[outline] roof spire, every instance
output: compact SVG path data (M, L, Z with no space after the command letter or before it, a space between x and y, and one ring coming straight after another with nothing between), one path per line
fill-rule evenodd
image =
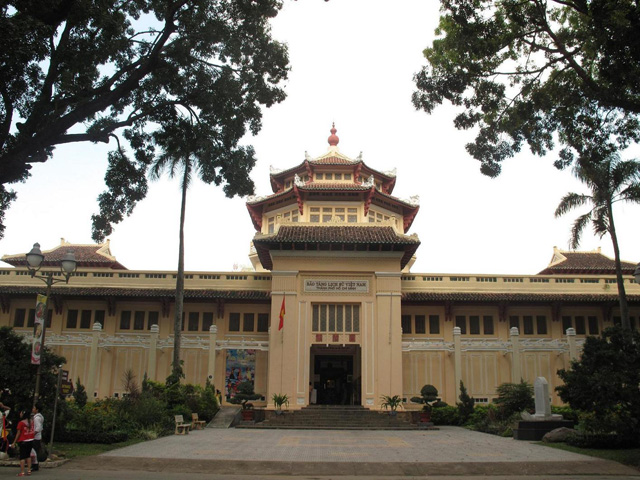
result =
M328 142L330 146L331 147L335 147L337 146L339 142L339 138L336 134L337 131L335 127L335 122L333 122L331 130L330 129L331 134L328 138Z

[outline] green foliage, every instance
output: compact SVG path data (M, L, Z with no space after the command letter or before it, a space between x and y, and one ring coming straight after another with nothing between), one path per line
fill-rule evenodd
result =
M122 220L146 194L148 168L154 158L168 152L183 139L195 137L204 145L191 153L195 157L211 156L201 175L204 181L218 185L225 183L224 191L229 196L253 187L248 173L253 165L253 151L237 144L248 133L256 134L261 126L261 106L270 107L286 98L280 84L288 75L288 55L286 46L272 39L270 23L283 5L280 0L264 0L257 2L229 2L202 0L167 2L140 0L133 2L79 0L71 2L36 0L27 2L11 2L1 10L0 25L3 34L0 38L0 88L3 92L0 109L0 218L15 192L5 190L5 185L26 180L32 164L48 161L56 145L74 142L105 142L116 139L105 177L107 189L99 198L100 214L93 216L94 238L102 238L112 232L112 225Z
M10 327L0 327L0 379L2 379L0 387L10 389L1 393L1 402L12 408L12 413L17 413L19 409L24 408L29 410L33 402L37 366L31 364L31 345L26 342L26 338L16 332ZM40 390L40 402L43 407L43 413L47 413L53 407L57 382L57 366L66 362L64 358L54 354L46 347L42 350L41 359L42 364Z
M573 409L583 412L580 417L582 427L586 434L593 435L615 433L626 442L637 442L640 437L640 396L637 389L640 384L640 333L616 326L604 330L601 337L587 337L580 360L572 361L570 370L559 370L558 375L565 383L556 389L562 400L570 405Z
M247 409L252 408L252 404L248 403L250 400L254 400L259 399L262 395L254 393L254 387L252 382L244 381L246 382L241 382L238 386L237 392L233 398L231 399L231 403L236 404L241 404L243 409Z
M475 400L468 394L467 390L462 381L460 381L460 391L459 400L461 401L456 404L458 410L459 420L461 424L466 424L470 417L474 411Z
M470 416L467 423L468 427L474 430L501 436L511 436L514 427L520 419L520 413L514 413L509 416L505 416L503 410L495 405L491 404L489 405L476 405L473 412Z
M412 397L411 400L412 402L422 404L423 406L423 411L428 412L432 411L432 404L440 399L437 398L438 393L437 389L433 385L427 384L422 387L420 397Z
M579 421L579 412L576 411L569 406L564 405L562 406L557 406L551 405L551 410L552 414L557 414L562 415L563 419L572 421L577 424Z
M553 149L556 141L563 145L555 165L562 169L584 155L604 158L637 142L640 136L638 117L640 110L640 42L637 33L640 22L640 10L634 2L613 0L570 2L536 2L477 0L441 0L441 16L434 43L423 51L428 64L415 76L417 90L413 96L414 106L429 113L446 101L462 110L454 121L455 128L476 131L476 139L465 148L481 165L481 172L491 177L499 175L502 161L515 155L527 144L534 154L542 156Z
M392 412L397 410L399 406L402 407L402 398L398 395L391 396L387 395L380 396L382 401L381 406L386 409L390 409Z
M76 402L70 403L63 402L62 416L63 420L62 425L56 428L56 437L71 442L83 441L101 443L119 442L124 440L137 438L150 439L171 433L174 428L174 415L183 415L185 419L191 419L191 412L197 412L200 418L206 421L211 420L219 408L215 395L215 388L209 384L204 388L197 385L185 384L165 385L144 379L141 392L137 395L129 395L121 399L111 398L102 399L81 407ZM125 373L125 377L131 379L132 375ZM169 398L178 403L169 404Z
M274 393L272 397L272 400L277 410L281 410L284 405L289 406L289 399L287 394L282 394Z
M495 400L495 404L498 405L501 419L506 419L511 417L515 414L519 414L523 411L533 411L535 407L535 403L533 395L533 386L522 380L519 384L509 383L504 383L498 386L497 390L498 396Z
M431 412L431 421L436 425L459 425L461 422L458 407L448 406L436 407L435 405Z
M573 171L575 176L590 189L591 194L568 193L562 199L555 212L556 218L563 215L574 209L589 205L592 209L576 218L571 231L570 245L572 249L578 249L582 233L590 223L595 234L602 238L605 234L609 234L614 248L616 275L622 324L626 329L631 329L619 249L613 214L613 204L619 202L640 203L640 162L633 160L622 161L617 154L611 154L605 158L590 162L580 161L574 167Z
M85 387L81 383L80 379L78 376L74 390L72 395L78 408L82 409L86 404L88 400L87 393Z

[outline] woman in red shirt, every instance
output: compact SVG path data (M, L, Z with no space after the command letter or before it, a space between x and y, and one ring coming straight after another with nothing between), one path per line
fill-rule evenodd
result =
M32 449L33 442L35 435L34 425L27 410L20 410L20 421L17 427L17 433L13 445L15 448L16 443L19 443L20 457L20 473L16 476L25 476L24 468L26 459L27 465L27 470L26 475L31 475L31 458L30 454Z

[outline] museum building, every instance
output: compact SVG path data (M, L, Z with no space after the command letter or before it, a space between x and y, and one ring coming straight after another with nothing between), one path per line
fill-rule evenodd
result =
M314 404L354 404L379 409L382 395L416 396L424 384L434 384L445 402L455 404L461 380L478 402L491 402L500 383L547 377L554 403L560 403L553 389L559 382L556 372L578 356L586 335L598 335L604 328L620 322L614 261L599 252L571 252L554 249L550 263L537 275L430 274L410 272L421 240L409 230L419 210L417 198L401 199L393 195L396 171L381 171L339 152L335 127L331 129L328 152L316 158L307 157L295 167L270 173L272 194L247 199L247 211L256 231L250 250L251 271L215 272L186 272L181 351L187 382L203 385L208 379L230 399L240 381L252 381L268 408L273 393L287 393L292 409ZM44 252L42 271L54 271L68 251L73 251L79 266L70 281L52 286L45 344L64 358L71 378L79 378L95 398L123 395L122 374L130 368L137 376L164 382L171 369L176 272L126 269L111 253L110 244L76 245L62 240L60 245ZM37 294L45 293L42 282L30 276L24 253L1 257L14 268L0 268L0 326L11 326L29 338L33 333ZM640 321L640 287L633 279L635 263L622 262L633 327Z

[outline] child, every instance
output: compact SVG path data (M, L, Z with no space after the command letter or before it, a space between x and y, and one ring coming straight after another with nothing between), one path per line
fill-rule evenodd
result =
M27 464L27 470L26 475L31 475L31 454L32 446L35 434L34 425L28 412L24 409L20 411L20 421L17 427L17 433L13 445L14 448L18 442L20 449L20 473L16 476L25 476L25 459Z

